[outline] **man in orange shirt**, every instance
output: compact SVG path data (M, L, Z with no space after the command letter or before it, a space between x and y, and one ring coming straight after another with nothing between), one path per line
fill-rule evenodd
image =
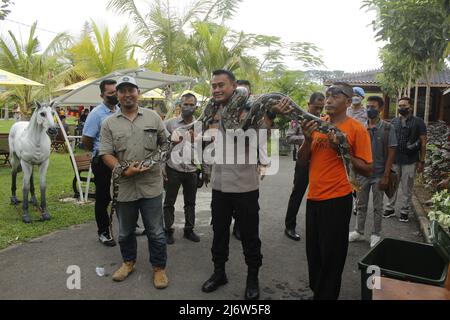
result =
M342 274L347 256L349 239L348 240L349 226L352 210L352 188L348 180L342 159L338 157L337 148L338 140L335 133L331 132L328 136L317 131L318 127L314 121L309 122L305 121L302 125L305 141L299 151L298 160L300 166L310 165L310 186L308 198L306 217L306 245L309 273L310 287L314 293L314 300L337 300L340 293ZM325 109L329 117L329 121L346 134L351 152L351 159L355 172L366 177L371 176L373 170L370 137L366 129L361 123L346 116L347 108L351 105L353 96L353 88L345 83L336 83L327 90L326 96Z

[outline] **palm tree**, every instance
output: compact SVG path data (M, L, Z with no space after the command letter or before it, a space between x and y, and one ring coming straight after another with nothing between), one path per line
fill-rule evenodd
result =
M118 13L128 15L134 23L138 35L143 41L142 47L147 53L147 68L170 74L176 74L185 71L183 65L184 57L189 49L187 43L189 38L186 34L186 30L192 22L216 19L220 19L224 21L232 16L236 10L238 4L242 0L197 0L190 4L182 13L171 5L170 0L156 0L152 2L148 14L144 15L141 14L134 0L110 0L107 7L113 9ZM172 95L173 91L171 87L165 88L166 104L171 105Z
M90 23L86 23L79 41L72 46L67 55L73 67L66 71L66 76L72 75L78 75L80 81L89 77L102 77L116 70L137 67L138 63L134 57L134 53L137 46L133 41L128 28L126 26L119 31L111 38L110 33L108 28L100 29L94 21Z
M1 0L2 4L0 4L0 20L4 20L6 17L10 12L9 8L8 7L13 4L11 0Z
M252 44L252 37L243 33L234 33L229 29L224 26L208 22L197 22L192 25L193 31L186 45L185 53L183 57L183 62L184 72L199 79L198 87L202 88L200 93L206 96L209 91L209 80L213 71L219 69L227 69L241 75L247 79L255 77L257 73L257 60L247 54Z
M19 86L12 89L6 94L18 105L22 114L29 115L30 109L33 102L38 99L46 99L50 98L50 93L54 84L54 78L62 69L61 63L62 52L71 44L71 37L65 33L61 33L57 35L43 52L41 52L40 42L35 34L37 25L36 21L32 26L26 43L20 43L15 35L10 30L8 33L9 37L0 37L0 68L47 85L42 88Z

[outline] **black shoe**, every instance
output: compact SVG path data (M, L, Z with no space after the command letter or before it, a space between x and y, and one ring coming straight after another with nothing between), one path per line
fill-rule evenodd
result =
M228 283L227 277L225 273L214 273L211 278L204 283L202 287L202 291L206 293L211 293L217 290L219 287L224 285Z
M117 245L115 241L109 234L105 232L100 235L99 236L99 241L104 245L108 247L115 247Z
M243 241L241 239L241 235L239 229L236 225L235 223L233 230L233 234L235 238L239 241Z
M393 210L385 210L384 215L383 213L383 218L390 218L395 216L395 211Z
M295 230L296 229L285 229L285 235L292 240L296 241L300 241L301 239L300 235L298 235Z
M405 223L409 222L409 218L407 214L401 214L400 218L399 219L400 222L404 222Z
M172 230L170 230L165 232L166 236L166 243L169 245L173 245L175 243L174 236L174 231Z
M245 300L247 300L254 301L259 299L260 295L259 283L258 278L258 271L257 269L255 270L249 270L249 272L247 278L247 282L245 294Z
M198 235L196 235L194 231L186 232L185 230L184 237L185 238L193 242L198 243L200 242L200 239Z

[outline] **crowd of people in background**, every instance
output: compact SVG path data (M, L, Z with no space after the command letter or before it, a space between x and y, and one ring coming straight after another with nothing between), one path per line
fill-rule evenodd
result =
M369 242L373 248L382 238L382 219L394 216L397 199L401 206L399 220L406 223L411 212L411 194L416 172L422 172L425 158L426 128L423 120L413 116L411 98L400 98L398 106L399 116L390 123L382 119L385 101L379 96L367 96L362 88L353 88L345 83L337 83L322 92L312 93L306 111L331 123L346 134L351 151L351 160L361 187L356 193L349 182L343 163L337 156L337 133L324 134L317 131L318 125L315 121L307 122L292 121L287 140L294 146L293 159L296 163L292 193L288 203L285 222L285 236L295 241L302 241L296 224L303 197L307 194L305 239L306 243L310 287L314 294L314 299L338 299L349 243L367 240L365 234L370 192L373 196L374 225ZM95 214L98 228L98 239L104 245L112 247L118 245L109 230L111 222L107 211L112 199L111 181L118 180L116 211L120 230L118 240L124 263L113 276L113 281L123 281L134 271L137 253L136 230L139 214L146 228L141 234L148 236L148 249L156 288L163 289L169 285L167 274L167 245L175 244L175 206L181 186L184 194L184 238L196 243L202 241L195 231L196 213L196 199L201 167L195 164L178 164L170 160L162 166L144 167L137 161L124 166L125 161L145 160L152 151L170 142L176 145L195 139L194 134L184 128L194 122L198 104L197 98L191 94L182 96L179 116L163 121L156 112L138 107L139 87L134 77L123 77L119 81L109 80L102 82L99 93L104 102L90 112L86 109L78 122L83 124L83 145L93 153L92 164L96 186ZM257 164L213 164L209 171L203 171L202 181L212 187L212 201L211 205L213 236L211 252L214 270L212 275L200 288L206 293L213 292L229 282L225 269L229 254L230 228L234 217L233 234L242 242L247 270L245 297L248 301L260 299L259 272L263 262L259 232L259 199L260 169ZM226 70L217 70L212 74L211 91L218 108L209 126L225 133L220 121L221 113L239 85L246 87L251 101L251 84L245 80L237 81L233 73ZM272 129L276 116L289 113L291 109L289 99L284 99L265 115L264 129ZM395 194L386 202L385 194L393 171L399 176L402 192L400 197ZM349 230L352 211L357 216L355 230ZM252 104L248 103L242 117L250 110ZM235 144L235 139L228 139L224 144Z

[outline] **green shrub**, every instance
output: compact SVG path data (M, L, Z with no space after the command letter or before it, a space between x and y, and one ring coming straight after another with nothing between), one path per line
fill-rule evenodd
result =
M446 228L450 228L450 195L447 190L445 190L435 194L432 199L433 205L433 210L428 215L431 221L437 221L442 227Z

